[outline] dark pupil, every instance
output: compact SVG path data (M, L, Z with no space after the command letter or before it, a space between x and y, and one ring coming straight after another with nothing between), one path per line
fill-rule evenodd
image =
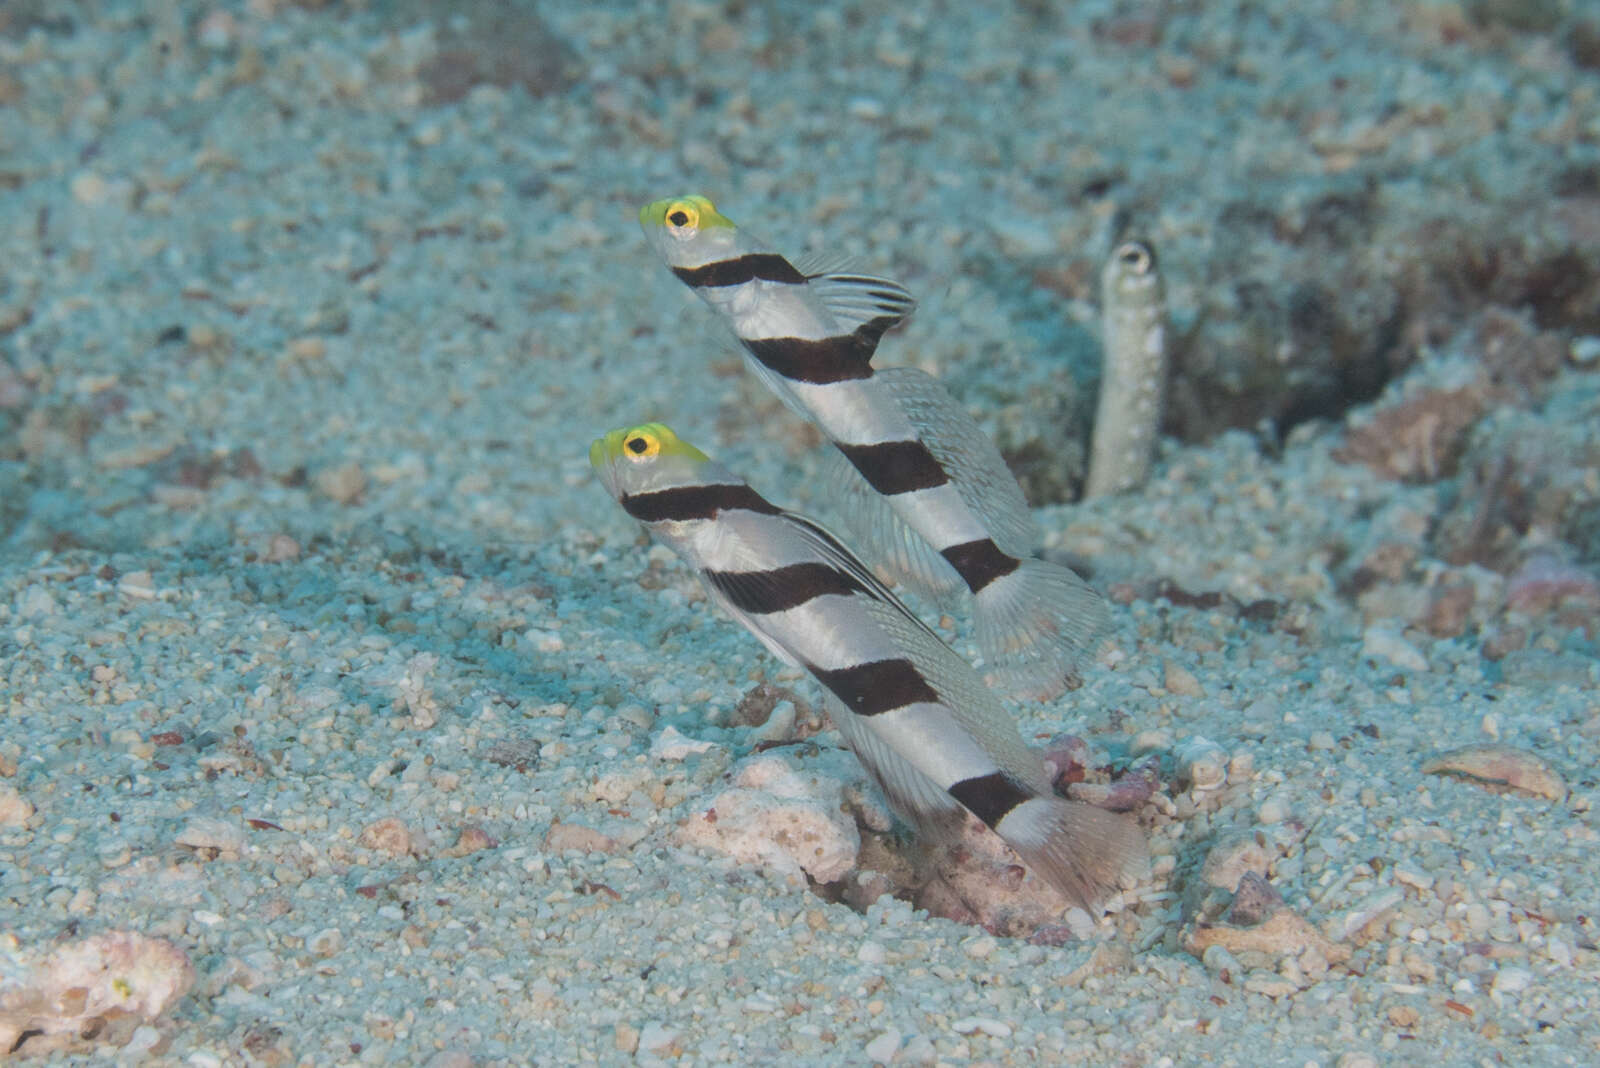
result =
M686 213L680 210L673 212L667 217L673 226L684 226L688 221L688 217Z
M628 449L636 454L645 452L647 448L647 444L643 438L636 437L629 440L626 444Z

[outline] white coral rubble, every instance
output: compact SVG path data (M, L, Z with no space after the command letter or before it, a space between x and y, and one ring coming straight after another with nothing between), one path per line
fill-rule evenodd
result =
M100 1045L122 1046L137 1030L165 1015L193 986L196 974L184 950L169 941L116 930L55 947L47 955L30 961L25 950L16 952L11 963L21 965L0 973L0 1050L33 1055L59 1050L81 1050Z

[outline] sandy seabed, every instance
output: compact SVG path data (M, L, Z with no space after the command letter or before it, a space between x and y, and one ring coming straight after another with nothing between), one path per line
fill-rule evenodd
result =
M420 3L8 1L0 10L0 1036L12 1056L196 1065L617 1063L1588 1064L1600 1059L1597 625L1600 553L1600 29L1579 3L1087 3L1064 5L545 4L533 15ZM1153 850L1152 875L1056 946L931 916L888 894L857 910L807 886L807 843L691 832L760 758L852 867L878 806L834 733L771 748L785 724L747 723L751 694L806 686L706 602L691 574L643 539L588 473L589 439L615 426L662 418L785 505L827 511L817 438L747 375L705 311L653 257L633 221L644 200L697 190L784 252L826 248L906 282L923 304L877 357L938 372L1003 446L1038 505L1048 553L1078 564L1113 603L1115 629L1078 691L1017 710L1027 738L1084 737L1092 777L1156 756L1163 785L1138 813ZM1160 249L1176 342L1170 437L1147 486L1076 504L1097 370L1096 267L1128 225ZM1233 898L1246 871L1271 889L1264 919Z

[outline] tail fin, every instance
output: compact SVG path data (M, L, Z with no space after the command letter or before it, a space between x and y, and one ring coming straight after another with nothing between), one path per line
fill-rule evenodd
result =
M1078 668L1092 656L1096 643L1110 627L1110 613L1103 599L1070 569L1030 557L1022 561L1019 568L982 588L976 596L975 623L977 639L993 683L1007 692L1047 700L1079 681Z
M1022 858L1028 867L1076 904L1093 914L1122 882L1137 879L1148 871L1148 855L1143 836L1132 820L1090 805L1053 798L1037 797L1018 805L1002 819L994 829Z

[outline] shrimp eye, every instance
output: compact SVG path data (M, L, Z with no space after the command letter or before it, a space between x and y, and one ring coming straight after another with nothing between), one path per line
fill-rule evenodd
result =
M1116 256L1123 264L1135 273L1142 275L1149 272L1153 266L1153 255L1150 249L1142 243L1135 241L1130 241L1123 244L1117 251Z
M645 459L657 455L660 450L660 442L655 436L640 432L628 436L624 442L624 447L633 459Z
M665 214L666 221L674 230L693 229L698 226L699 218L699 212L693 205L685 202L680 202L672 205Z

